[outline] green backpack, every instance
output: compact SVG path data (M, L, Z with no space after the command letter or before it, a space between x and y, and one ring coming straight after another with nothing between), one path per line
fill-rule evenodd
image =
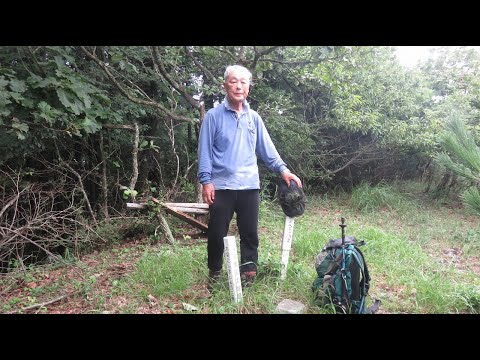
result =
M314 281L312 285L312 290L314 294L316 304L320 306L333 305L337 313L346 313L360 314L373 313L377 311L380 301L376 300L371 308L367 308L366 302L371 280L367 265L364 256L359 247L365 244L365 241L358 242L354 237L350 236L345 237L344 232L344 220L342 217L342 239L333 239L328 242L316 257L315 266L318 276Z

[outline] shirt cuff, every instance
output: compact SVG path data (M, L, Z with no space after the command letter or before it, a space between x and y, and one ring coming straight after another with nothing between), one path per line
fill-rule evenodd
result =
M211 183L211 175L208 173L200 173L198 179L199 177L199 181L202 185L204 184Z

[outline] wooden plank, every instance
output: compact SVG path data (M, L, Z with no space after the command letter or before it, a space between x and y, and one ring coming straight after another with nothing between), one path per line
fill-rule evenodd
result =
M160 202L160 205L164 208L166 212L176 217L177 217L191 225L203 231L203 232L207 232L208 228L209 227L205 224L197 220L183 212L177 211L173 208L172 207Z
M175 206L170 206L171 208L181 212L199 214L208 214L209 212L209 210L202 209L196 208L185 207Z
M127 208L136 209L143 209L145 208L145 204L143 203L131 203L127 202L126 204Z
M166 202L163 204L165 204L171 207L183 207L190 208L207 209L207 210L209 209L209 205L206 203L172 203Z
M188 213L200 214L204 215L209 213L209 208L208 204L204 203L163 203L168 206L169 206L177 211ZM146 203L131 203L127 202L126 204L127 208L132 209L145 209L147 205ZM158 204L160 202L155 202Z

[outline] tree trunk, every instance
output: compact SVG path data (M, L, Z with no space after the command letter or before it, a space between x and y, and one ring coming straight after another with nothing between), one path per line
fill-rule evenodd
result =
M108 198L107 175L107 161L105 157L104 144L104 139L103 134L104 133L100 132L100 159L102 166L102 176L101 174L102 182L102 194L103 204L102 209L104 214L105 220L107 223L110 221L108 209Z

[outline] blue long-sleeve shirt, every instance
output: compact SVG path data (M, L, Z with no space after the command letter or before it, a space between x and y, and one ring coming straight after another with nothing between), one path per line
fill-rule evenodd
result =
M271 171L280 173L288 168L278 153L259 114L251 109L247 101L243 101L243 112L238 115L230 106L226 98L221 104L207 112L201 126L198 147L198 178L201 184L213 183L215 190L229 189L235 190L260 189L259 175L257 161L257 154Z

